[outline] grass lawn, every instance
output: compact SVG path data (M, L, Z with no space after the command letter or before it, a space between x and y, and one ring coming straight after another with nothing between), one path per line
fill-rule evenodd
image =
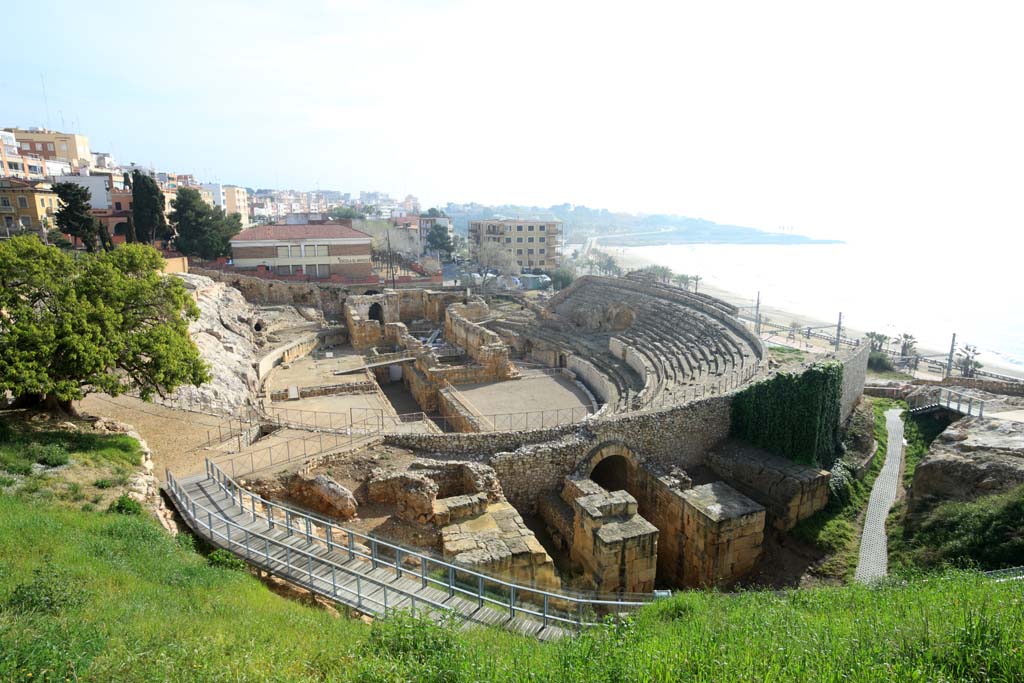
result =
M548 645L493 629L459 630L406 617L378 621L372 626L280 598L247 573L214 566L187 543L169 537L149 518L90 512L0 495L0 681L612 681L1014 681L1024 676L1024 608L1020 583L996 583L973 574L959 573L903 586L833 588L780 593L750 592L733 596L693 591L655 604L629 622L588 630L583 636Z

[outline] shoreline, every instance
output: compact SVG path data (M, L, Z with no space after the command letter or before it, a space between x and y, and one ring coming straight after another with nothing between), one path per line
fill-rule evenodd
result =
M817 317L768 305L762 304L760 313L775 322L785 324L795 320L802 326L810 326L835 325L837 321L827 321ZM593 248L612 256L624 272L658 264L654 261L630 252L631 247L615 247L594 243ZM755 302L730 290L712 285L707 285L702 281L699 286L699 291L740 307L751 308ZM1024 379L1024 371L1018 367L1004 365L996 361L983 362L983 367L997 373ZM917 353L926 356L948 354L948 348L940 349L930 346L917 345ZM867 330L844 326L844 332L846 336L863 338Z

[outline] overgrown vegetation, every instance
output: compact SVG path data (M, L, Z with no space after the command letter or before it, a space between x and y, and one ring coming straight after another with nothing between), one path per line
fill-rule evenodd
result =
M913 515L908 515L903 507L893 515L903 523L890 525L890 548L892 560L903 567L933 568L948 564L959 566L976 567L987 570L1018 566L1024 561L1024 485L1005 492L981 497L971 501L945 501Z
M633 620L610 624L549 645L492 628L462 631L455 625L404 614L368 625L277 597L246 572L224 571L164 533L152 519L63 510L0 496L0 680L73 681L433 681L573 682L578 681L1014 681L1024 676L1024 655L1019 636L1024 630L1024 606L1018 584L994 582L970 573L953 573L932 580L872 589L858 586L781 593L751 592L731 596L701 592L684 593L652 605Z
M776 346L770 346L768 350L770 359L777 362L781 365L785 365L803 363L806 358L806 353L799 349L790 347Z
M835 361L816 364L799 372L780 372L768 379L753 384L735 395L731 407L731 435L737 437L797 462L831 468L840 450L840 437L839 430L842 388L842 365Z
M19 475L29 475L32 471L32 465L37 463L49 467L66 466L72 459L89 465L108 464L134 466L140 464L140 453L137 441L124 435L107 435L51 429L36 429L26 423L18 422L18 429L0 419L0 432L6 437L0 440L0 470Z

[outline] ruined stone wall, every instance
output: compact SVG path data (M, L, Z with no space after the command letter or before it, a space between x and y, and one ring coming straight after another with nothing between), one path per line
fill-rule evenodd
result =
M747 574L756 564L761 555L765 520L765 510L721 481L688 489L682 493L685 500L683 520L683 538L684 586L709 586L733 581Z
M494 332L485 328L473 321L487 317L488 307L482 302L471 302L470 304L454 303L448 307L445 319L445 341L457 345L465 349L469 357L487 369L491 381L507 379L516 373L510 360L508 348Z
M438 391L437 396L438 410L449 426L460 432L477 432L482 431L481 426L470 408L464 405L457 393L449 387L444 387Z
M870 351L869 345L863 344L841 360L843 367L841 410L840 421L845 421L852 413L863 392L867 371L867 364Z
M251 303L259 305L292 305L317 307L329 318L336 319L342 317L342 307L351 290L347 286L336 283L310 283L279 281L244 275L237 273L197 267L193 264L189 271L229 285L240 291L245 299Z
M617 403L618 392L614 385L605 374L599 371L592 363L577 355L569 355L567 362L568 369L574 373L577 379L584 383L590 391L604 403Z

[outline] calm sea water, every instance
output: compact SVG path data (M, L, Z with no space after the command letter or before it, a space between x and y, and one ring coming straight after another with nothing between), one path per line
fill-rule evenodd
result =
M682 273L699 274L704 282L753 300L760 290L762 304L830 321L842 311L845 323L854 329L895 335L906 332L916 335L921 345L936 349L948 349L952 332L956 332L958 344L978 345L983 363L1024 370L1024 278L1023 254L994 245L989 249L965 243L961 254L947 245L892 247L854 243L809 245L667 245L629 248L626 252Z

